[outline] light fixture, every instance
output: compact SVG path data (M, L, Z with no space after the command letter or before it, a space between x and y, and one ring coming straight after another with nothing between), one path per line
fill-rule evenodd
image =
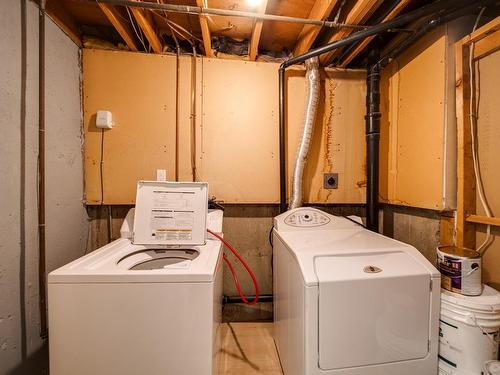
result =
M246 0L247 4L252 7L256 7L260 5L262 2L262 0Z

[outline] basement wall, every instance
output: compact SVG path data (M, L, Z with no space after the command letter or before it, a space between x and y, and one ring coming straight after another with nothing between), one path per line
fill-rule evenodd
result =
M0 200L2 211L0 221L0 375L48 374L46 344L39 338L40 326L38 280L37 178L38 136L38 8L31 2L27 1L27 73L25 140L24 146L21 140L21 68L23 63L21 57L21 0L3 0L0 15L0 103L0 174L2 178ZM46 234L47 268L48 272L82 255L85 248L88 224L82 201L83 188L81 146L80 77L79 48L48 18L46 24ZM20 208L24 200L25 210Z

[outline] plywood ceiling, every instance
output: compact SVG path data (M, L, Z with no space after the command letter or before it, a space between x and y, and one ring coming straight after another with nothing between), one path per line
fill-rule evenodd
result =
M47 14L51 17L79 44L86 46L90 37L107 42L107 46L154 53L161 53L175 50L176 39L184 53L192 51L192 44L196 45L197 53L212 57L219 55L235 54L249 60L254 60L263 55L270 55L283 58L303 53L313 47L329 41L340 39L352 33L353 29L344 28L334 29L318 26L267 20L261 21L250 18L219 16L202 16L150 10L101 3L97 0L46 0ZM252 6L250 0L141 0L147 2L206 7L216 9L223 9L320 20L326 20L363 25L368 25L389 19L431 0L261 0L260 5ZM345 67L363 55L370 43L365 42L347 56L345 61L341 61L341 53L322 57L323 65L335 64Z

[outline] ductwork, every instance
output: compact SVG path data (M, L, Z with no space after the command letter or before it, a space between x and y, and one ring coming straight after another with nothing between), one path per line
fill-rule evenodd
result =
M316 115L319 101L320 87L319 62L318 57L314 57L305 61L306 69L307 92L306 107L304 117L304 122L300 140L296 155L294 172L292 179L292 193L289 206L289 209L301 207L303 198L303 174L307 160L312 139Z

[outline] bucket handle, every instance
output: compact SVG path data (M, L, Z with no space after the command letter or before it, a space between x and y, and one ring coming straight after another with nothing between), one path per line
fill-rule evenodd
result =
M480 329L483 334L487 336L490 341L495 345L497 345L500 341L499 334L498 336L499 331L489 333L485 331L483 327L477 323L477 321L476 317L474 313L470 312L469 314L475 326ZM496 333L496 337L495 335Z

